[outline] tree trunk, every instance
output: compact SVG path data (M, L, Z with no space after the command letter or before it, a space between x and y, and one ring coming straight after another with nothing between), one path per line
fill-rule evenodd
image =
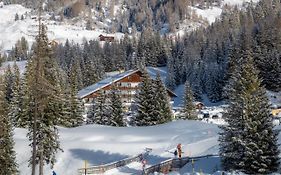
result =
M43 169L44 165L43 158L43 150L42 149L44 148L41 148L40 154L39 158L40 156L39 165L39 175L43 175Z
M30 175L35 175L36 173L36 156L37 152L36 141L37 125L37 113L38 115L37 108L37 104L35 101L35 111L33 121L34 119L33 124L33 141L32 148L33 146L32 153L32 174Z

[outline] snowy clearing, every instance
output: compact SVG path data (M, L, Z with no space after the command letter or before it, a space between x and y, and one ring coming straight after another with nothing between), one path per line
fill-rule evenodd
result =
M232 5L232 6L236 5L240 6L244 4L242 3L248 3L252 1L254 3L256 3L260 1L258 0L224 0L223 3L223 4Z
M96 125L89 125L70 129L60 128L60 135L61 145L65 152L60 152L57 156L58 161L53 169L59 174L70 175L77 175L77 169L84 167L84 160L88 161L89 166L94 165L100 165L116 161L136 155L144 151L145 148L152 148L152 151L147 158L148 165L146 167L153 165L174 157L171 152L175 150L177 144L181 143L183 147L184 156L194 156L212 154L217 154L219 147L217 142L219 129L216 125L193 121L183 121L182 120L151 127L134 127L120 128ZM28 146L28 141L26 137L26 130L17 128L15 131L15 135L17 158L19 165L21 175L30 175L30 169L27 162L29 158L31 149ZM201 172L205 174L219 174L220 166L220 158L216 156L199 160L194 163L195 172ZM139 162L134 162L126 166L110 170L105 173L107 175L124 175L140 173L143 165ZM184 175L192 174L192 165L189 163L177 172L172 172L171 175L186 174ZM51 169L46 166L45 173L51 174ZM281 139L279 135L279 144ZM276 128L280 130L280 126Z
M93 125L84 126L70 129L60 128L60 135L61 145L65 152L57 154L58 161L54 168L58 174L72 175L77 174L77 169L82 168L84 164L84 160L88 161L89 165L98 165L112 162L136 155L144 151L144 149L148 147L153 149L150 155L147 159L149 166L173 157L174 155L167 150L173 151L178 143L182 143L183 147L184 156L192 156L203 155L211 153L217 153L218 149L217 134L219 130L216 125L193 121L177 121L166 124L150 127L137 127L121 128ZM28 146L28 142L25 129L16 129L15 134L17 157L21 175L30 175L30 168L28 168L28 162L30 149ZM105 174L132 174L132 172L139 172L142 164L135 162L127 166L110 171ZM46 174L50 174L51 170L46 167L45 172Z
M0 8L0 52L6 50L10 50L14 45L21 37L25 37L29 44L30 47L35 38L37 34L38 22L36 16L32 15L31 9L26 8L20 5L13 4L11 5L4 5L3 8ZM68 39L77 43L81 43L85 39L89 40L94 39L98 39L99 34L108 35L114 35L118 39L122 38L124 34L122 33L106 34L102 26L108 25L101 22L100 27L96 26L94 30L85 30L85 20L80 20L74 25L72 25L68 22L58 22L50 20L50 15L44 15L43 18L43 23L47 25L48 29L48 36L50 40L54 40L60 43L64 43ZM197 14L205 19L210 23L213 23L220 16L222 12L222 8L216 7L212 7L208 9L200 9L196 7L191 7ZM189 32L197 28L203 24L196 22L184 21L180 26L179 30L174 33L176 37L176 35L182 35L186 32ZM226 4L231 5L241 5L245 2L250 2L250 0L223 0L222 5ZM21 19L21 15L24 15L24 20L15 21L16 12ZM121 10L120 4L114 7L114 14ZM258 2L258 0L254 0L253 2Z
M20 5L15 4L11 5L6 5L2 8L0 8L0 51L6 50L10 50L14 45L21 37L25 37L29 44L29 47L33 43L37 34L38 26L38 21L30 14L31 10L24 7ZM73 41L77 43L81 43L85 39L89 40L94 39L98 39L99 34L108 35L104 31L100 29L92 30L85 30L85 27L80 25L71 25L65 22L56 22L48 19L48 15L43 16L43 22L48 28L48 34L49 40L54 40L60 43L64 43L67 39ZM17 12L21 18L21 15L24 15L24 20L15 21L15 16ZM116 39L121 39L124 35L121 33L109 34L114 35Z

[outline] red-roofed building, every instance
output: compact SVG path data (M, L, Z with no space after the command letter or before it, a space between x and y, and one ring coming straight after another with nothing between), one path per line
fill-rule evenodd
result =
M102 41L113 42L114 40L114 36L105 36L101 34L99 36L99 40Z

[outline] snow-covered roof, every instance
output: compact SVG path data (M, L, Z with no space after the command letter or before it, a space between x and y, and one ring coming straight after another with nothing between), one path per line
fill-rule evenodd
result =
M124 78L139 71L140 70L129 70L122 73L112 76L111 76L96 83L83 89L78 92L78 97L80 98L84 98L84 97L93 93L107 86Z
M106 74L108 77L94 84L83 89L78 92L78 96L79 98L83 98L105 87L122 79L126 77L139 71L141 70L129 70L122 73L117 74L119 73L117 71L106 73ZM162 80L164 83L166 76L167 72L166 67L159 68L155 67L147 67L146 69L149 75L152 79L155 79L157 74L158 73L159 73ZM167 89L174 97L177 97L177 95L173 92L171 90Z

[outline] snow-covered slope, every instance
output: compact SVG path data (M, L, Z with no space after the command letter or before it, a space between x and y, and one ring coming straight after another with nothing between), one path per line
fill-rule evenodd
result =
M4 74L4 73L7 69L9 65L11 69L13 72L13 66L15 63L18 67L21 75L22 74L23 76L24 71L25 73L27 61L18 61L16 62L10 61L8 62L4 62L0 68L0 75Z
M218 136L219 128L215 125L192 121L176 121L167 124L149 127L134 127L120 128L96 125L91 125L68 129L64 128L59 128L61 145L64 151L57 154L58 160L54 168L57 174L69 175L73 175L77 174L77 169L84 167L84 161L88 160L88 166L93 165L99 165L123 159L143 152L145 148L152 148L152 152L147 158L148 163L147 167L161 162L174 156L171 152L175 150L177 144L181 143L183 147L184 156L194 156L212 154L218 154ZM14 137L16 142L17 159L19 166L21 175L30 175L30 168L28 168L28 160L30 156L30 147L28 147L28 141L26 137L27 130L16 128ZM205 174L213 174L220 169L220 157L212 157L196 161L194 165L196 172L201 172ZM138 162L134 162L129 165L108 171L104 174L109 175L122 175L137 174L141 172L142 164ZM191 174L193 170L190 162L178 172L170 174ZM52 169L45 167L45 174L50 174ZM281 140L281 136L279 134L279 144ZM281 125L276 128L281 130Z
M17 40L24 36L31 45L37 33L38 25L38 21L36 20L36 16L32 15L31 9L24 8L23 6L14 4L12 5L6 5L2 8L0 8L0 52L4 50L9 50L13 47ZM97 39L100 34L106 35L105 31L103 28L107 25L111 25L109 19L105 20L105 23L97 24L96 23L95 30L85 30L85 20L81 19L73 25L69 23L65 22L56 22L49 19L51 15L43 15L43 23L48 26L48 36L50 40L55 40L58 42L65 42L66 39L72 40L75 42L81 43L84 38L88 40L93 39ZM211 7L208 9L202 9L195 7L191 7L197 14L210 23L214 22L218 18L222 12L222 7ZM183 21L180 25L178 31L175 33L181 35L185 33L193 30L203 25L204 22L201 23L189 21ZM235 5L240 5L244 2L250 2L250 0L224 0L222 4ZM16 13L21 17L21 15L24 15L24 20L14 21ZM121 33L114 33L115 37L119 39L124 35ZM120 5L116 5L114 9L115 15L120 9ZM259 0L255 0L252 2L256 2Z
M252 1L254 3L256 3L260 1L258 0L224 0L223 3L223 4L232 5L236 5L240 6L244 3L248 3Z
M31 10L23 7L24 6L12 4L14 5L7 5L0 9L0 51L6 50L10 50L14 45L21 37L25 37L29 43L30 46L34 40L38 30L38 21L36 20L36 16L31 16ZM60 43L64 42L68 39L75 42L81 43L85 37L88 40L93 39L97 39L100 34L106 35L103 30L98 29L89 31L90 30L85 30L83 26L75 25L71 25L67 23L61 23L53 21L48 19L48 15L43 16L43 23L47 25L48 29L48 36L50 40L54 40ZM14 21L16 12L21 18L21 14L25 16L24 20ZM124 34L118 33L113 34L116 39L120 39Z
M151 155L147 159L149 165L157 163L174 156L166 150L173 151L178 143L182 143L183 146L184 156L189 156L202 155L212 153L217 153L218 149L217 145L218 131L219 131L217 126L200 122L188 121L177 121L166 124L150 127L139 127L121 128L93 125L84 126L72 129L60 128L60 135L61 145L64 151L57 155L58 161L54 168L58 174L71 175L77 174L77 169L82 168L84 164L84 160L87 160L90 165L95 165L107 163L125 158L143 152L145 148L153 148ZM21 175L30 175L30 169L27 162L30 156L30 150L26 136L26 129L16 129L15 134L17 157ZM107 174L132 174L132 172L139 172L141 169L141 163L134 163L125 167L107 172ZM50 174L51 170L47 167L44 173Z

